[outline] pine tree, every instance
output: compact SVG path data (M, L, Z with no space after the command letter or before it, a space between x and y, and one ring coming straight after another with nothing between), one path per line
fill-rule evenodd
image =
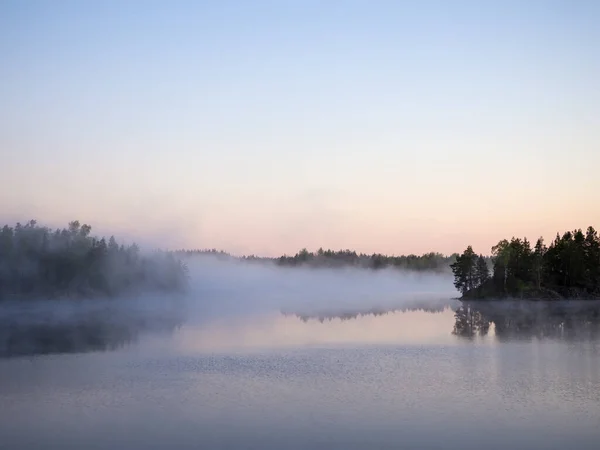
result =
M585 252L585 282L587 290L590 292L598 291L600 288L600 239L596 230L591 226L587 229L584 246Z
M476 266L476 274L477 286L481 286L490 279L490 275L489 268L487 262L481 253L477 259Z
M534 249L533 258L533 266L534 274L536 285L538 290L541 289L542 278L544 270L544 256L547 250L544 244L543 237L540 237L537 241Z
M466 250L461 255L456 257L456 262L450 266L454 275L454 285L463 295L475 287L476 287L476 261L477 257L471 246L468 246Z
M493 276L494 282L498 289L500 286L507 293L508 268L510 257L510 248L509 243L505 238L496 245L497 246L492 247L492 254L494 257L494 261Z

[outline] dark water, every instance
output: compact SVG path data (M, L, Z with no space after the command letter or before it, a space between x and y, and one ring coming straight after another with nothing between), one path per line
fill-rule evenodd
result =
M15 352L0 359L0 449L56 449L346 449L409 448L504 449L513 448L558 449L600 449L600 342L596 317L566 313L556 317L537 311L533 316L463 309L456 312L448 308L436 312L412 311L318 319L278 314L216 319L200 325L185 325L157 334L124 332L121 346L109 329L100 335L113 337L105 351L98 351L98 337L91 345L71 330L42 352Z

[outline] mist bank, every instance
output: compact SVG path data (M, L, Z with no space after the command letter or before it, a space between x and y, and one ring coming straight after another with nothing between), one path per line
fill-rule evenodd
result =
M404 271L395 269L367 270L354 267L336 268L283 267L272 262L254 263L233 259L224 259L213 256L200 256L186 260L189 278L185 294L171 294L161 292L121 295L99 301L95 298L54 300L3 301L0 308L0 356L9 357L42 354L113 350L137 341L142 334L176 330L182 327L186 329L201 330L220 324L234 324L292 314L313 316L340 315L361 312L404 310L411 308L436 309L447 303L453 292L451 275L447 273Z
M253 264L240 260L205 256L186 259L190 274L190 293L197 299L190 304L191 312L202 319L215 315L231 315L260 314L274 312L317 314L324 312L340 312L398 308L417 303L422 306L445 301L455 296L452 284L452 275L447 273L405 271L391 268L376 270L366 270L355 267L321 268L280 266L276 262Z
M211 250L189 250L144 252L134 243L129 245L119 244L114 236L108 238L91 236L92 227L76 220L69 223L66 228L54 230L38 224L34 219L24 224L18 223L14 226L5 225L0 231L0 300L111 297L143 292L182 292L187 289L189 274L186 262L200 256L211 256L220 260L260 263L283 267L328 269L333 268L350 268L379 270L391 268L406 271L448 273L452 262L456 260L456 255L447 256L432 252L421 255L391 255L358 253L351 250L325 250L321 248L314 252L303 249L294 255L270 258L253 255L236 257L223 251Z
M507 299L515 298L522 299L557 300L566 299L600 300L600 238L596 230L590 226L585 233L580 229L559 234L549 246L545 246L543 238L538 239L533 249L528 239L513 238L509 241L505 239L492 247L492 273L487 262L481 255L478 256L470 245L451 266L454 277L454 285L462 294L462 298L474 300Z
M135 244L118 244L115 236L108 239L91 236L91 226L73 220L66 228L54 230L31 221L24 225L4 226L0 232L0 355L6 356L111 349L135 340L141 332L173 328L174 324L201 327L213 321L281 313L316 314L346 314L352 311L388 311L416 304L426 305L450 298L453 294L451 273L437 264L444 259L435 254L426 257L386 257L358 255L354 252L317 251L314 255L304 251L291 259L248 257L237 258L218 251L198 252L144 252ZM415 270L403 268L403 262L410 261ZM441 270L428 270L423 267L436 267Z

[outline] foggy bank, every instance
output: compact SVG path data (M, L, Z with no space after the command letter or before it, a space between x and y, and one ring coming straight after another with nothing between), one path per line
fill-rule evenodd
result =
M258 314L275 311L306 313L318 313L324 311L339 311L400 308L409 305L430 305L453 297L452 276L447 273L405 271L391 268L374 271L351 267L326 268L292 267L283 267L273 263L251 263L213 258L203 256L187 260L190 277L191 306L207 314Z

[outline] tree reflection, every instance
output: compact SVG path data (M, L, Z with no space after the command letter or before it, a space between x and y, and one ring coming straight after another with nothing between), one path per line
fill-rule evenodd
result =
M356 319L365 316L381 316L398 312L417 311L421 311L431 313L441 313L449 307L449 303L444 302L436 304L426 304L406 305L389 308L376 308L348 310L333 310L329 311L323 310L304 313L296 311L280 311L285 316L294 316L305 322L312 320L317 320L322 323L326 321L337 319L344 321Z
M490 326L490 320L480 311L468 305L461 305L455 312L455 323L453 331L453 334L464 337L472 338L478 335L483 336L487 336Z
M101 313L91 313L65 319L34 317L21 318L5 317L0 318L0 358L6 358L52 354L78 353L116 350L136 342L143 333L154 332L172 332L182 323L179 317L169 315L158 317L152 314L136 312L135 314L117 314L113 311L108 310Z
M464 302L455 312L455 321L453 333L459 336L472 338L477 335L483 336L487 335L491 324L494 324L495 336L499 341L521 339L527 339L596 340L600 335L600 302L591 301L577 302L573 301L565 302L531 302L523 301L517 302L500 301L496 302Z

